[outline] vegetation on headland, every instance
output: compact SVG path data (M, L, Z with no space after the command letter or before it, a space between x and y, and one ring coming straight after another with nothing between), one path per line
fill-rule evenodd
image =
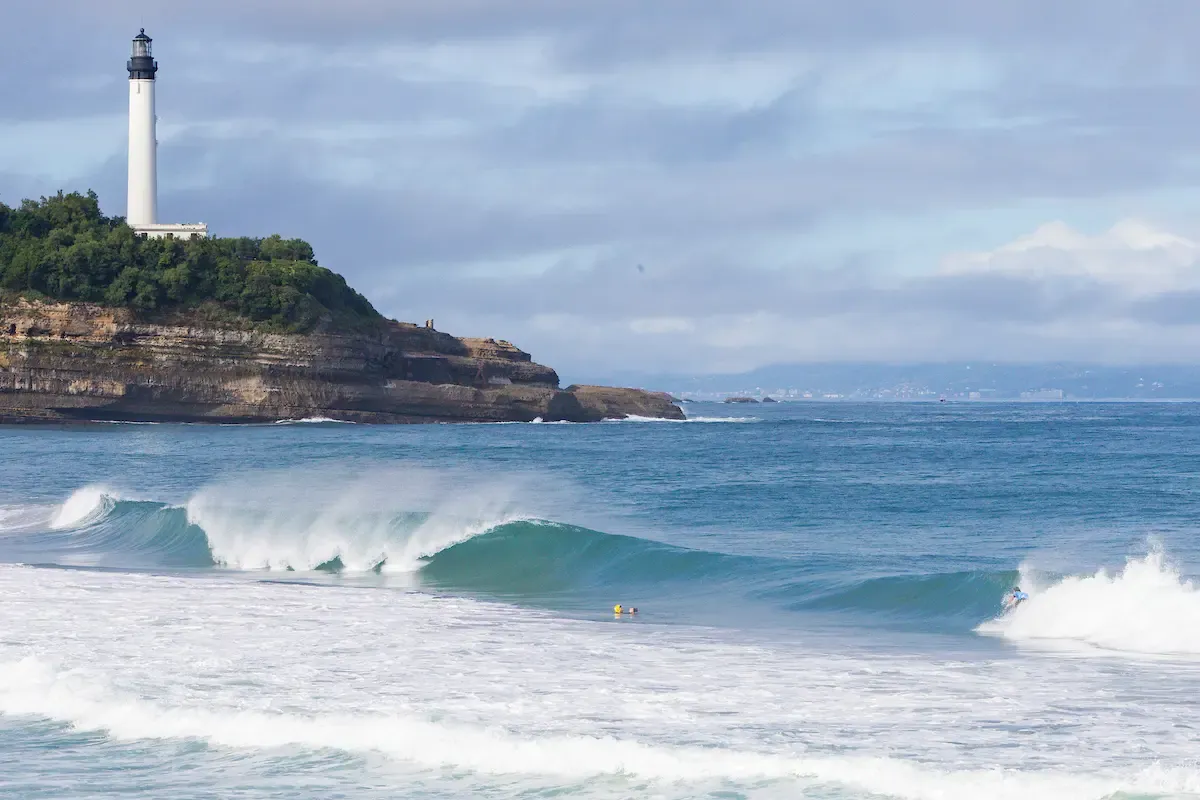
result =
M178 312L196 312L213 321L277 332L305 332L323 324L335 329L357 329L378 324L383 318L363 296L348 286L343 277L317 264L310 244L298 239L267 238L149 239L137 236L122 218L103 216L95 192L60 194L23 202L15 209L0 203L0 294L96 303L130 309L144 319L164 318Z

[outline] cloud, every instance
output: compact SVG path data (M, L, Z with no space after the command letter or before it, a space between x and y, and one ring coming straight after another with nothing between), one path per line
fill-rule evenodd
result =
M1060 222L1047 223L1030 234L989 252L952 255L943 264L944 273L950 275L994 274L1050 281L1074 280L1095 282L1141 296L1200 288L1200 244L1138 220L1128 219L1119 222L1103 234L1089 237Z
M1191 353L1196 229L1186 220L1200 210L1200 148L1192 134L1200 120L1200 6L1170 0L1153 15L1119 0L966 4L950 0L823 2L816 0L686 0L378 2L374 0L181 0L168 4L60 0L14 7L0 32L0 70L30 77L0 86L0 200L94 186L110 214L124 210L124 73L129 38L143 23L155 39L159 82L161 212L175 219L207 221L221 235L299 235L312 240L321 262L341 272L390 313L457 332L509 338L567 374L621 367L727 369L795 359L1153 357ZM1105 233L1084 234L1130 216L1164 220L1171 234L1145 223L1123 222Z
M954 359L1132 361L1188 361L1200 343L1200 245L1141 221L1125 220L1094 237L1054 222L987 252L951 254L933 274L901 277L867 267L819 270L761 270L716 263L686 263L637 269L632 263L603 262L584 269L565 264L535 276L449 279L431 276L412 296L452 312L441 317L456 326L495 322L508 308L522 308L528 316L515 324L520 336L545 342L546 353L602 371L622 369L631 350L648 369L679 371L740 371L779 361L932 361Z

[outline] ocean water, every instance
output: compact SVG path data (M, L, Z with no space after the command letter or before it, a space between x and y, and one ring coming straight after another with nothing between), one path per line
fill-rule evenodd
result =
M0 796L7 798L940 798L1004 799L1200 797L1200 498L1200 406L1189 404L788 404L742 407L690 404L688 422L373 427L320 422L261 426L101 425L72 428L0 428ZM1003 616L1002 595L1018 582L1032 599ZM638 606L637 616L614 617L613 603Z

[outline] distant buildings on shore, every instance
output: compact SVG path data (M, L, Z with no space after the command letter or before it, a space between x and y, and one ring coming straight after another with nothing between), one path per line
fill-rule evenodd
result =
M844 401L936 401L940 400L991 401L1033 401L1038 402L1070 400L1063 388L1043 388L1026 390L1015 394L1002 394L994 389L955 391L936 391L926 387L901 386L840 392L792 388L766 389L761 387L743 388L727 391L694 391L668 390L671 395L685 401L700 402L736 402L772 400L781 402Z
M671 391L673 396L693 401L721 401L730 396L745 396L761 400L767 396L780 401L863 401L1050 402L1120 400L1200 400L1200 365L1146 364L1142 365L1062 364L1004 364L935 362L906 364L850 363L771 365L740 374L658 374L627 374L619 378L626 385Z

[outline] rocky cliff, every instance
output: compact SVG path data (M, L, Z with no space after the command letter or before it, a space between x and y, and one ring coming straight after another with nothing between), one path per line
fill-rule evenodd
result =
M129 311L81 303L34 302L19 299L0 302L0 422L150 421L257 422L317 417L380 423L514 421L595 421L632 415L682 419L683 413L668 396L639 390L573 386L562 391L555 370L533 362L528 354L503 341L458 338L426 327L390 322L369 333L272 334L216 327L197 318L180 318L167 325L139 322Z

